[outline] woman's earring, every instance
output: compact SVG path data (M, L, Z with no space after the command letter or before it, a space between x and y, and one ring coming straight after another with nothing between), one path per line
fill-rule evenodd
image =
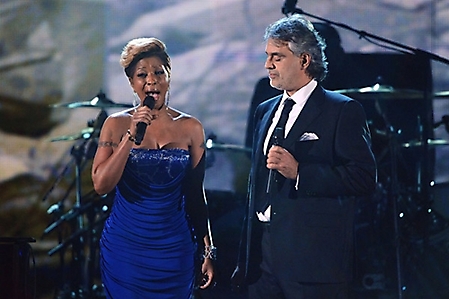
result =
M139 105L140 105L140 100L136 92L133 92L134 99L133 100L133 106L135 107Z
M166 98L165 103L167 107L168 108L170 97L170 89L169 91L168 89Z

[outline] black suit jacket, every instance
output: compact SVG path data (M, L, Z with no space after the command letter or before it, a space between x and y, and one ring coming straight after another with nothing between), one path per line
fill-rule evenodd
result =
M357 102L343 95L323 89L319 84L311 95L282 145L294 156L299 163L300 184L296 191L295 185L296 181L283 178L276 185L270 202L272 209L270 232L274 274L280 279L316 283L335 283L348 281L352 278L353 242L353 226L356 197L368 195L374 191L376 184L376 168L374 156L371 150L370 135L363 107ZM264 200L268 173L266 166L266 158L263 152L263 144L274 113L280 102L282 96L277 96L260 104L256 110L252 157L252 166L249 183L247 213L241 241L240 266L249 271L250 282L258 277L254 272L258 267L250 267L260 262L249 260L260 257L260 231L262 226L255 214L255 208ZM316 134L320 139L311 141L300 141L301 136L306 132Z

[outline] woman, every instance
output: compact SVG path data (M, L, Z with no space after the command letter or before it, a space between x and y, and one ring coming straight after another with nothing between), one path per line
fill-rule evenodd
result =
M95 190L100 194L110 193L115 188L116 195L111 213L105 224L100 244L102 280L107 298L191 298L195 283L196 266L202 261L201 270L202 282L200 289L210 286L214 274L212 264L214 248L209 237L207 205L204 197L203 182L205 167L204 131L200 122L193 117L169 107L167 103L170 83L171 63L164 43L155 38L139 38L131 40L124 48L120 62L140 103L138 107L110 115L105 121L100 134L97 151L93 162L92 177ZM137 123L147 124L141 143L136 143ZM144 106L143 101L150 96L154 99L154 105ZM197 248L204 253L201 259L197 253Z

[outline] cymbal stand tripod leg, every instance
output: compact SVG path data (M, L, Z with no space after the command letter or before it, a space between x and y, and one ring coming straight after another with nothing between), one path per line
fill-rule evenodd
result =
M398 292L398 299L402 299L402 296L404 288L402 280L402 268L401 245L401 237L398 220L399 215L398 206L398 201L400 197L397 176L397 163L396 159L397 153L397 145L393 145L392 148L393 148L391 156L392 158L391 168L392 180L391 185L393 201L394 233L396 253L396 272Z
M388 148L390 152L391 166L390 172L391 176L390 184L388 193L392 200L393 206L394 243L395 247L396 269L396 276L398 299L402 299L405 288L403 284L402 269L401 246L401 233L398 219L399 215L398 203L401 197L399 191L398 170L399 148L399 144L397 138L397 133L388 118L386 113L378 99L376 99L375 104L376 111L380 115L384 122L388 136Z
M88 294L85 294L88 289L85 282L84 267L85 264L84 247L85 242L83 234L80 234L79 237L75 238L72 244L72 267L73 265L71 284L72 290L75 294L76 298L87 298ZM84 147L85 141L81 146L77 145L73 146L71 154L75 157L75 183L76 197L74 205L74 210L81 209L81 176L82 164L84 156ZM83 215L81 212L77 217L73 227L73 231L83 231L84 225Z
M392 127L390 127L391 135L389 141L389 146L391 155L391 178L390 195L392 199L393 207L393 214L394 236L395 251L396 263L396 271L397 287L398 299L403 299L403 292L405 288L403 284L402 269L401 246L401 234L398 219L400 217L398 207L398 202L400 198L399 185L398 180L397 161L399 153L398 143L396 139L396 133L394 132Z

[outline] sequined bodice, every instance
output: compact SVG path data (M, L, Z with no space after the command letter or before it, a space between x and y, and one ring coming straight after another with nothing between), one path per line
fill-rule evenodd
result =
M165 184L171 181L177 177L183 174L190 160L189 151L182 149L132 149L129 156L126 168L126 172L131 172L138 176L141 180L151 184Z

